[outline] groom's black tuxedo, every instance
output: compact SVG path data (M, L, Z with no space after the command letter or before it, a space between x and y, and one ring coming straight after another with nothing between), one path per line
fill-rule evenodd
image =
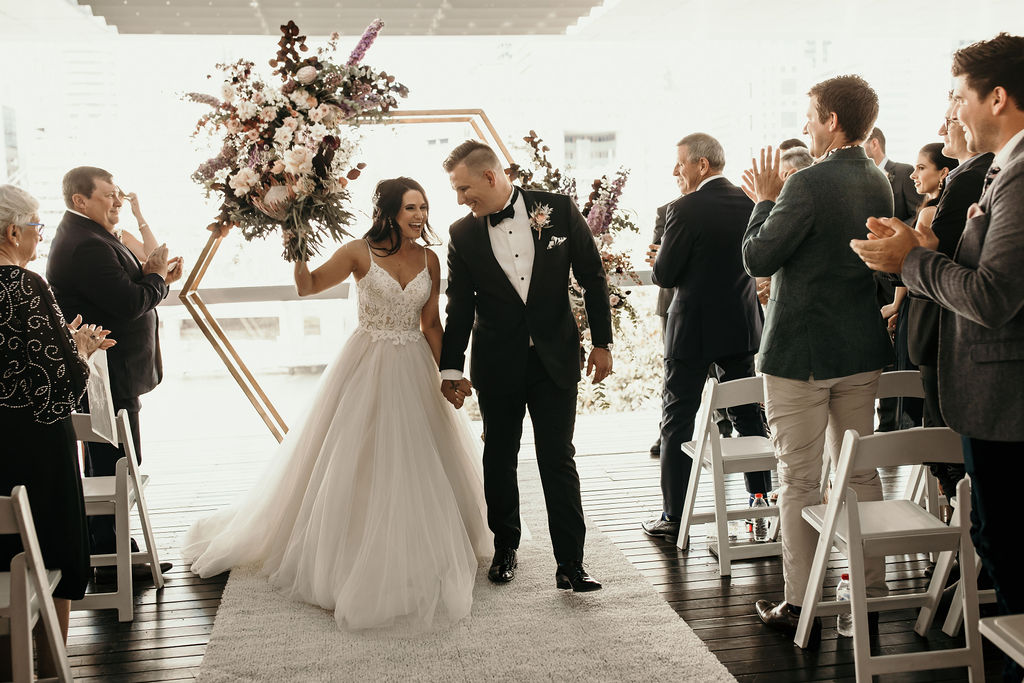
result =
M568 292L570 268L584 295L593 343L599 347L611 343L611 316L605 271L594 239L584 218L568 196L522 189L527 215L546 205L550 225L539 232L531 228L535 254L525 303L496 259L486 218L469 215L451 225L448 259L447 316L439 369L463 371L469 338L473 336L470 377L477 391L485 429L484 470L489 523L497 548L518 548L520 537L519 507L516 468L525 410L529 408L534 428L536 450L548 511L549 524L556 560L561 563L582 560L585 530L572 442L581 359L580 335L570 307Z

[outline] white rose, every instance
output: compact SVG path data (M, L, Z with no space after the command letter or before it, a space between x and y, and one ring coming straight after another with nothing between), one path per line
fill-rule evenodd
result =
M237 113L240 119L244 121L256 117L260 110L259 110L258 106L251 102L243 101L238 104L236 108Z
M293 133L292 129L286 126L282 126L275 131L274 140L275 142L281 145L286 145L291 142Z
M609 304L612 306L616 306L620 302L620 298L616 295L613 294L609 296Z
M226 82L222 84L221 91L222 98L229 103L235 97L236 91L234 87L229 83Z
M292 92L289 97L296 107L301 110L308 108L311 97L308 92L300 88Z
M300 123L298 119L292 116L284 118L283 125L293 131L297 129Z
M228 119L225 125L229 133L237 133L241 132L242 128L240 121L237 118L233 117Z
M235 196L240 197L248 193L259 180L259 175L251 168L246 167L241 169L233 176L229 180L229 186L233 189Z
M308 129L311 136L317 141L319 141L329 134L329 129L325 126L317 122Z
M292 148L284 153L283 158L286 172L295 175L310 173L312 169L313 152L305 147L296 146Z
M313 82L317 76L317 69L312 66L304 66L298 70L295 77L298 82L304 85L307 85Z
M319 123L323 119L324 115L322 105L317 107L310 110L307 115L308 119L315 123Z
M260 119L265 122L269 122L274 120L277 115L277 108L268 106L263 108L260 113Z

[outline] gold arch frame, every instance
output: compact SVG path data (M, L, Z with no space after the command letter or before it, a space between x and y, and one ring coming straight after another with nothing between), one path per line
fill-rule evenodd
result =
M244 394L277 440L281 442L288 430L288 426L270 398L252 373L203 299L200 288L202 280L212 263L221 243L227 235L227 231L221 230L212 233L185 281L179 294L180 300L220 358ZM442 109L438 110L411 110L392 113L381 122L386 125L400 125L447 123L469 123L479 139L490 144L510 165L514 162L510 153L488 117L482 109Z

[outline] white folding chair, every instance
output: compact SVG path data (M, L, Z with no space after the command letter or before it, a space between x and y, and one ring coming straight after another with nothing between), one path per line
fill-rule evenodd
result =
M34 673L32 630L41 617L49 648L55 659L54 664L59 676L40 680L67 682L73 680L51 593L61 580L60 570L45 570L25 487L16 485L9 497L0 497L0 535L19 535L24 551L13 558L9 572L0 573L0 635L10 635L13 679L15 683L30 683L36 679Z
M961 580L957 584L955 595L948 611L942 628L943 632L952 637L958 634L963 621L962 598L965 583ZM996 602L996 598L994 588L977 590L979 604L992 604ZM981 570L981 560L975 551L975 583Z
M775 541L760 543L733 543L729 542L728 521L757 517L778 517L779 511L777 506L755 509L748 507L746 496L742 508L728 509L725 488L725 475L730 474L776 469L776 459L771 441L764 436L739 436L723 439L712 419L714 411L763 401L763 379L757 376L720 383L714 378L708 378L704 388L696 425L695 440L682 445L682 450L693 459L676 546L684 550L688 544L691 525L714 521L717 531L717 540L709 542L709 549L718 556L721 576L731 575L731 562L736 560L781 555L781 542ZM702 470L706 465L711 471L714 494L714 511L699 513L694 510Z
M138 562L150 564L154 583L158 590L164 586L158 553L143 492L150 478L140 473L127 412L121 409L116 418L118 443L125 448L127 456L118 459L114 476L82 477L86 515L115 515L116 552L112 554L93 554L90 561L93 567L116 565L116 592L87 593L83 599L72 604L72 610L117 609L119 621L131 621L133 617L133 594L132 565ZM106 442L91 429L91 417L87 414L73 414L72 419L77 440L85 442ZM130 513L133 507L138 511L146 549L136 552L131 552Z
M991 641L1004 653L1020 665L1024 667L1024 614L1012 614L985 618L980 620L980 633Z
M849 485L852 473L882 467L919 464L925 462L962 463L961 437L947 428L921 428L861 437L851 429L844 436L832 498L827 505L808 506L802 510L803 519L820 532L795 639L795 643L806 648L816 616L835 615L852 608L854 631L854 654L857 681L871 681L873 675L906 671L968 666L970 681L984 681L983 658L977 626L978 608L976 587L967 582L962 606L968 616L964 647L937 651L871 656L868 626L868 612L921 607L914 631L923 636L930 627L956 552L960 551L962 573L974 575L974 554L969 535L969 480L963 480L958 488L957 516L948 526L908 499L860 502ZM938 562L926 592L868 598L865 582L865 557L939 551ZM832 547L838 548L850 561L851 602L821 601L824 580Z

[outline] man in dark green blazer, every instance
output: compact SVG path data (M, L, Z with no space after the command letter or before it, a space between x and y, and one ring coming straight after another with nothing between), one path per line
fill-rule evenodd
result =
M876 302L872 272L849 251L849 240L863 235L868 216L893 214L892 189L860 145L871 130L878 113L878 99L872 88L859 76L839 76L812 87L805 131L818 162L782 181L777 171L780 156L769 148L745 177L757 201L743 240L742 254L746 270L753 277L772 276L771 291L756 369L764 375L766 415L779 464L785 602L757 601L757 613L768 626L791 633L796 631L818 535L801 517L803 507L820 503L821 462L826 440L835 466L843 433L852 428L865 435L873 432L874 400L879 374L892 360L892 348ZM881 483L876 470L854 472L851 483L861 501L882 500ZM866 575L869 593L884 594L884 558L867 558ZM812 631L812 641L820 639L820 623Z

